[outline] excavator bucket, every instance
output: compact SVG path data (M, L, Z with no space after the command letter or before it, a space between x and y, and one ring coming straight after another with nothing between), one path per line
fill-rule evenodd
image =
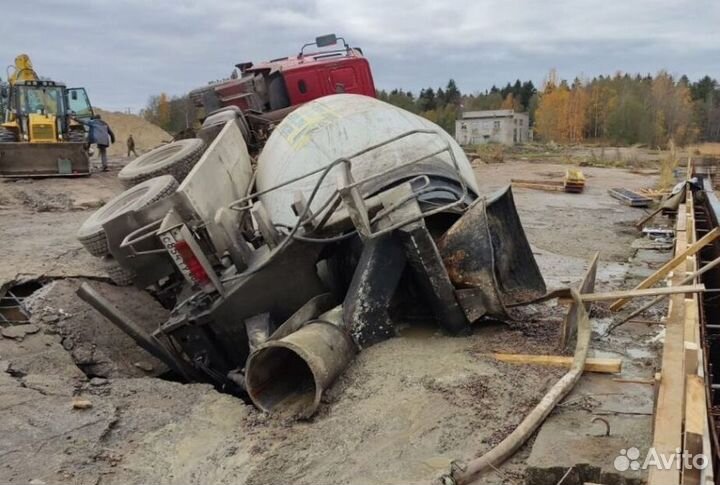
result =
M38 143L16 142L2 142L0 146L0 177L35 177L88 175L90 171L90 162L84 143L78 142Z
M477 199L466 212L438 241L438 248L451 281L461 293L466 289L474 300L473 305L482 309L474 311L476 315L486 315L502 318L510 317L508 307L531 301L546 293L545 284L526 237L514 204L511 187L504 190L490 197Z

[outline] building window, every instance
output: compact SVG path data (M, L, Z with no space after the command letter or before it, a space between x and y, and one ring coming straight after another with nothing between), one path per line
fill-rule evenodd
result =
M499 131L500 129L500 121L494 121L493 124L493 130L495 131Z
M520 126L523 126L523 121L525 120L521 119L519 121Z

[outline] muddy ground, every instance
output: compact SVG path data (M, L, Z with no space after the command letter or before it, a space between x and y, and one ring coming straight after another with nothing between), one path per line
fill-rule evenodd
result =
M10 483L179 483L317 484L360 483L374 484L425 483L448 469L451 460L466 461L504 439L563 372L559 369L505 364L494 361L490 352L557 353L558 330L565 307L550 302L513 325L495 324L478 327L472 337L448 338L432 328L412 328L361 353L325 396L318 414L311 421L291 422L268 416L241 401L201 384L187 385L162 379L163 368L73 294L81 281L89 281L150 330L164 319L166 312L142 291L109 285L96 261L73 239L76 228L93 210L121 189L113 172L77 179L0 182L0 289L22 279L40 278L46 285L27 301L32 313L29 326L0 339L0 481ZM599 290L627 286L667 258L667 254L639 256L630 247L639 234L631 226L644 212L623 206L607 195L607 188L652 186L653 176L634 174L624 169L584 168L588 188L580 195L515 189L515 202L549 288L577 283L594 251L600 251ZM657 327L634 324L608 339L595 333L594 352L625 358L623 377L649 377L655 372ZM529 161L508 161L498 164L475 166L482 191L501 188L512 178L560 178L567 166ZM531 442L499 469L479 482L525 483L531 453L536 454ZM566 400L586 399L585 391L595 396L591 409L607 405L595 390L582 388ZM598 380L607 387L610 376L582 377L587 386ZM595 309L597 326L607 325L606 311ZM651 431L647 423L633 430L647 438ZM74 410L74 401L87 400L92 407Z

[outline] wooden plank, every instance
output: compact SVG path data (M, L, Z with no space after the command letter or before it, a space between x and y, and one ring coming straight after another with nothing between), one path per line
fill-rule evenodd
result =
M692 285L651 288L609 292L604 293L584 294L580 295L583 301L595 301L614 300L619 298L624 300L639 297L666 295L672 295L680 293L699 293L705 291L705 287L702 283L696 285Z
M565 188L562 186L551 185L534 183L530 183L512 182L513 187L539 190L559 192L564 192Z
M567 314L563 321L560 333L560 337L559 348L564 349L568 349L572 342L577 330L577 323L576 318L577 312L570 310ZM596 252L591 260L589 265L578 288L579 294L588 294L594 292L597 270L597 265L599 258L599 252ZM583 303L587 312L590 308L590 303ZM568 303L573 304L572 300Z
M703 247L716 239L720 236L720 228L716 227L692 245L688 246L685 238L685 234L682 234L682 238L683 246L687 246L674 257L654 273L641 282L635 289L642 289L651 287L663 279L675 268L686 260L687 256L693 255L700 251ZM611 311L617 311L629 301L625 298L620 298L609 307ZM677 234L677 239L681 239L681 235ZM682 211L678 211L679 214L684 212L684 207Z
M685 209L685 205L681 204L678 210L677 216L676 229L678 231L686 231L687 214Z
M685 316L684 297L681 293L670 296L670 306L667 320L661 367L661 379L658 386L654 422L653 445L659 456L671 456L678 448L682 448L685 388L684 353L684 340ZM661 469L651 467L648 471L647 485L680 485L680 471L672 467ZM688 246L684 235L676 238L676 254L683 254ZM672 284L679 285L684 277L679 271L672 276ZM684 213L685 209L681 204L678 213Z
M661 205L656 209L652 211L652 212L642 219L635 224L636 228L641 228L650 220L656 215L663 210L662 205Z
M686 397L685 430L701 435L704 431L705 426L704 419L706 405L704 379L697 375L688 375L686 385Z
M698 368L698 356L699 350L697 344L686 340L684 343L685 363L685 370L686 374L691 375L696 375Z
M569 368L573 361L573 356L543 355L517 354L494 353L493 355L496 360L509 363L552 366ZM622 360L614 358L586 358L584 370L589 372L608 373L617 373L621 372L622 366Z
M638 384L651 385L655 385L658 379L656 377L652 378L644 379L639 378L635 379L627 378L612 378L613 382L624 383Z
M685 316L685 326L684 335L685 341L693 343L699 346L699 340L698 336L699 332L698 311L698 306L696 297L691 298L685 298L685 305L686 309Z
M517 184L515 183L523 184L546 185L550 185L562 187L564 183L563 181L545 180L537 180L515 179L514 178L510 180L512 184Z
M684 451L687 451L691 457L703 453L703 435L705 428L705 421L706 415L705 408L706 404L705 399L705 388L703 379L696 375L688 375L686 383L685 404L685 416ZM682 470L682 485L699 485L701 482L701 470L690 467Z

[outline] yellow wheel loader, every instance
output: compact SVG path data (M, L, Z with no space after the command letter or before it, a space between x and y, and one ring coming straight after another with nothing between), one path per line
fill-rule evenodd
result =
M67 176L90 174L90 168L86 129L78 120L89 120L94 114L84 88L67 88L64 84L40 78L34 70L28 55L22 54L16 57L14 65L8 67L7 83L0 82L0 177Z

